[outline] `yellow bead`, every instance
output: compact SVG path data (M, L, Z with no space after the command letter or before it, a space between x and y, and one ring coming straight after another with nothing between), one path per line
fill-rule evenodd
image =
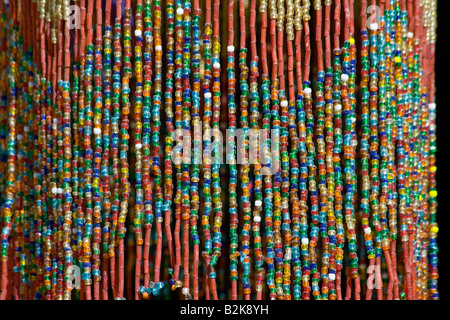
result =
M429 196L432 197L436 197L437 195L437 191L435 190L433 190L429 192Z
M435 226L433 226L430 231L433 233L438 233L439 229L439 227Z

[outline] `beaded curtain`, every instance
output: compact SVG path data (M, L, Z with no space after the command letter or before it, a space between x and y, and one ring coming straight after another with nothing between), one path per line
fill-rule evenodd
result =
M123 0L0 0L0 217L1 241L0 299L60 300L225 299L330 300L353 299L438 299L437 282L436 161L434 60L437 0Z

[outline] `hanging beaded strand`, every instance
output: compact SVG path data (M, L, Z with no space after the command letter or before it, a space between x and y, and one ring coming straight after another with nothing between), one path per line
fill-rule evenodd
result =
M288 100L289 98L286 94L286 82L284 74L284 36L285 28L284 28L286 12L284 2L279 0L278 5L277 37L278 55L280 57L278 73L279 71L280 89L279 93L280 95L281 118L280 116L281 123L280 152L282 169L281 174L281 214L280 221L275 224L281 225L281 230L276 232L281 234L281 249L278 254L277 270L283 279L282 284L283 300L291 300L290 279L290 268L291 252L290 241L291 235L290 224L289 191L290 187L289 174L290 167L289 162L288 144L289 137L288 122L289 104ZM291 13L289 9L289 15L286 20L286 30L290 23Z
M153 122L151 142L153 149L152 169L154 178L155 214L157 239L155 256L154 279L153 295L158 295L164 284L160 280L160 271L162 255L162 225L163 219L162 215L163 195L163 191L161 185L162 174L161 174L159 154L160 152L160 138L159 140L161 122L160 121L160 111L162 91L162 42L160 28L161 30L161 8L159 0L154 0L154 14L155 18L153 32L154 30L155 67L154 90L152 108L152 118Z
M202 84L202 91L204 99L203 110L203 137L204 142L203 161L203 183L204 207L201 220L204 240L204 248L202 255L205 265L205 299L210 301L210 287L209 272L212 249L211 228L211 213L212 209L211 186L211 168L212 162L211 137L211 119L212 113L211 108L212 104L211 83L211 74L212 70L211 55L212 50L211 41L212 30L211 15L211 0L207 0L205 4L206 8L205 27L203 35L203 39L204 49L203 53L205 61L204 66L204 72Z
M254 166L254 200L252 229L253 233L256 277L256 282L255 287L257 300L262 300L264 270L263 265L264 258L262 248L262 239L260 231L261 221L261 213L263 204L262 200L262 176L261 171L262 167L260 159L261 156L260 139L258 131L259 127L259 99L260 101L258 86L259 71L258 68L259 58L257 49L256 28L256 0L251 0L250 7L250 31L251 49L250 53L252 58L250 64L250 95L251 99L250 104L250 142L250 146L249 157L255 161Z
M129 167L127 155L127 152L129 148L129 136L128 132L129 126L129 121L128 116L130 112L129 83L132 71L131 66L131 1L127 0L125 3L124 28L124 35L123 39L124 47L124 60L123 70L125 74L122 78L122 105L121 130L120 151L121 177L120 181L122 189L121 195L120 210L118 221L118 230L119 254L118 258L119 262L118 267L118 286L116 299L121 300L125 299L123 295L124 285L124 241L126 230L125 224L128 210L130 191L130 184L128 180L129 174Z
M63 141L64 165L64 173L62 187L64 194L64 223L62 227L64 238L63 248L66 268L73 266L72 239L72 222L73 218L72 205L73 201L71 185L71 174L72 150L71 145L72 141L71 122L71 118L72 114L70 93L71 85L70 81L71 61L70 42L71 44L69 14L69 5L70 1L63 1L63 19L65 20L64 27L64 58L63 107L64 109L62 126L64 135ZM70 290L68 290L64 275L64 281L61 285L64 289L61 288L60 291L64 290L64 294L61 292L58 298L68 300L70 294ZM60 276L63 277L63 273L60 269Z
M151 154L150 141L151 137L150 133L151 129L150 125L151 113L151 102L152 78L153 73L152 69L153 35L153 31L151 5L152 0L144 0L144 15L145 33L144 31L145 42L144 57L145 61L144 74L145 80L143 92L143 128L142 143L143 155L142 159L143 169L144 209L144 226L145 230L144 239L143 263L144 273L144 285L140 288L143 298L147 299L152 292L153 286L150 282L150 272L149 268L150 252L150 241L154 217L152 204L153 204L152 195L153 197L153 181L151 173L151 167L152 163Z
M51 198L52 189L50 185L51 181L52 164L51 153L53 146L52 107L52 97L53 99L52 88L50 78L52 74L52 69L53 65L52 60L53 46L51 43L53 39L50 33L52 15L54 10L47 9L45 18L47 23L45 25L47 36L45 39L47 48L49 48L46 53L47 64L48 68L47 69L46 80L44 84L43 90L45 90L44 104L45 108L43 115L42 123L46 128L47 137L46 138L47 142L43 159L43 166L47 170L43 178L43 185L44 189L43 196L43 210L45 213L45 219L43 219L42 233L42 244L44 270L38 273L45 278L38 289L38 294L43 296L47 300L51 300L51 278L52 274L51 257L51 241L47 241L51 238L52 229L49 224L54 222L53 221ZM53 9L53 2L52 5L51 9ZM50 193L50 196L46 193Z
M346 186L346 195L344 205L346 212L347 233L351 235L349 239L349 258L350 266L349 275L347 278L347 293L346 300L349 295L348 288L350 284L350 275L353 280L353 286L355 299L359 301L361 292L360 285L360 280L358 270L358 261L359 261L356 242L356 225L355 202L357 189L356 166L356 148L357 144L356 127L356 97L355 93L356 89L356 42L354 37L353 0L350 0L349 4L350 16L349 41L349 53L350 63L348 87L348 94L350 111L347 119L344 114L344 122L349 133L346 139L346 130L344 130L344 145L350 145L346 151L344 147L344 160L347 156L348 161L344 161L345 165L344 171L346 174L345 178ZM343 64L343 74L346 74L346 65ZM344 48L347 46L344 41ZM346 109L344 103L344 110ZM345 62L345 53L344 60Z
M113 155L112 159L113 165L114 189L113 193L112 220L110 243L108 247L108 252L110 260L110 280L112 285L114 298L117 298L116 250L116 235L120 203L120 197L119 190L120 186L119 165L119 130L120 108L119 110L121 91L121 76L120 72L122 63L121 27L122 9L122 1L118 0L116 3L116 12L114 36L114 58L115 56L113 79L114 79L113 88L114 91L112 103L113 101L112 132L112 151Z
M192 173L190 190L191 198L191 210L190 215L191 233L194 245L193 256L193 299L198 301L199 295L199 282L198 278L199 260L199 252L200 240L197 227L197 223L199 210L199 199L198 184L200 180L200 172L199 165L202 160L201 149L201 141L202 137L200 119L200 62L201 58L200 51L200 19L201 11L199 7L199 0L194 0L193 8L194 14L192 25L193 34L192 51L193 82L192 95L192 112L193 144L192 167Z
M56 166L58 173L55 180L58 187L57 203L56 208L57 214L62 214L63 204L63 195L64 189L62 188L63 172L63 147L62 149L63 141L63 86L64 44L63 24L61 20L63 19L63 10L62 3L59 3L58 10L58 57L57 64L58 68L57 75L57 104L55 110L55 115L58 119L57 142ZM55 271L52 278L53 286L52 291L57 300L62 300L62 279L63 259L57 258L53 262L53 267ZM57 250L55 255L59 257L63 255L61 243L58 243ZM59 221L55 231L62 234L62 225Z
M242 263L243 271L242 281L245 300L250 300L251 289L250 284L250 225L251 209L249 183L249 173L250 169L249 162L249 157L248 136L249 130L247 117L248 115L248 102L249 88L247 80L248 76L246 39L245 20L245 5L243 0L239 0L240 34L240 43L239 58L240 76L239 85L241 94L240 99L240 124L242 128L243 136L241 142L241 150L239 150L242 165L241 166L241 175L240 173L242 191L240 211L243 213L239 215L243 217L244 223L241 232L242 243L241 241L240 262Z
M103 255L102 264L102 300L108 300L109 276L109 261L108 246L110 237L111 219L111 199L110 182L111 180L109 171L110 151L112 138L111 113L111 78L112 74L111 65L111 55L112 51L111 44L111 37L112 31L111 20L112 0L107 0L105 10L105 32L103 37L104 63L104 68L105 72L103 81L104 87L103 134L103 152L101 169L103 196L102 200L103 214L103 236L102 251Z
M299 168L297 160L299 140L296 128L295 87L294 74L294 63L293 42L295 38L294 31L294 1L286 1L286 36L287 42L288 68L288 126L289 138L291 142L291 149L288 153L288 160L291 164L291 171L289 188L284 191L289 193L289 202L292 203L292 218L299 213L298 190L298 178ZM284 275L287 276L284 280L284 284L286 287L286 293L285 300L292 300L291 289L291 269L293 264L298 256L293 255L292 246L296 244L292 242L295 230L294 225L291 231L291 225L292 221L289 212L285 213L283 219L284 224L283 227L285 235L285 240L286 246L284 260Z
M268 21L267 23L267 7L268 3L267 0L262 0L260 4L259 10L261 14L261 22L262 26L261 33L261 57L262 73L261 78L262 104L263 112L262 129L269 131L270 129L270 121L271 117L270 110L270 95L269 88L270 82L267 55L267 46L266 42ZM266 250L270 250L267 247L272 244L268 241L272 235L272 221L271 217L272 203L272 179L269 165L271 165L270 160L271 153L270 152L270 138L268 136L259 138L266 140L261 142L261 163L267 165L263 167L261 172L264 177L264 214L265 236L262 242L266 244ZM263 268L260 282L261 288L261 297L263 293L263 289L264 273L269 273L268 268L272 266L268 256L266 257L267 267L267 271ZM269 274L268 274L266 282L270 292L271 290L272 283L269 283ZM263 246L261 252L265 252Z
M360 205L360 209L362 213L361 218L362 227L364 234L364 241L366 249L366 255L369 260L369 274L374 274L375 260L375 254L372 245L372 231L369 222L370 205L369 204L370 183L369 170L369 144L370 128L369 105L369 99L370 95L369 90L369 68L370 64L369 57L369 40L367 34L366 17L367 5L367 1L362 1L361 10L361 63L362 67L361 72L361 81L360 85L361 89L361 111L362 131L360 151L361 159L361 180L360 184L362 185ZM372 288L368 287L366 293L366 300L371 300Z
M329 272L335 271L336 300L342 300L341 285L341 271L343 267L344 249L344 229L342 211L342 192L343 188L341 163L342 133L342 110L341 87L341 57L342 51L340 47L341 23L340 19L341 11L341 0L335 0L335 28L334 47L333 70L333 95L334 117L334 134L333 138L335 143L333 153L333 162L335 178L335 207L336 227L337 233L336 237L337 245L335 259L335 263L336 269Z
M101 223L102 222L100 196L100 179L101 171L102 147L102 119L101 110L103 106L102 95L102 79L101 68L103 64L102 61L102 25L103 27L102 18L101 0L97 0L96 3L96 44L94 48L95 52L95 60L94 83L95 87L94 96L94 112L93 127L95 149L94 149L93 178L94 207L93 210L94 229L93 260L93 271L92 269L94 284L94 300L100 300L100 280L101 282L100 259Z
M381 269L381 255L382 251L381 246L381 232L382 228L379 216L379 204L378 200L379 186L379 156L378 151L379 147L378 136L378 110L377 106L378 102L378 37L378 22L371 22L370 26L371 32L370 38L371 77L371 90L369 103L370 107L370 117L371 121L370 125L371 137L370 145L371 155L371 191L370 196L371 202L372 220L375 231L375 251L376 255L375 274L375 283L380 284L377 288L377 299L382 300L383 296L381 277L379 270ZM382 21L380 18L380 25Z
M334 146L333 133L333 84L333 71L331 61L331 51L330 22L332 0L324 1L325 13L324 21L325 73L325 83L324 87L325 111L324 127L325 133L325 160L326 186L324 192L324 200L326 204L324 210L323 219L327 222L324 222L322 233L326 232L327 236L323 238L325 241L322 260L321 277L323 279L321 292L324 299L335 300L334 281L334 274L329 273L331 262L331 257L335 251L335 229L334 198L334 191L335 185L333 163L333 150Z
M238 226L237 197L236 189L237 179L236 154L236 147L234 137L236 130L236 107L234 98L236 81L234 68L235 66L234 27L234 0L228 0L228 35L227 58L228 88L227 103L228 101L228 122L230 133L229 141L227 139L227 144L230 153L227 156L227 163L230 167L229 196L230 232L230 276L232 287L232 300L237 300L238 298L237 288L238 274L238 262L237 258L239 254L237 250L238 242L238 237L237 230Z
M325 160L324 117L324 112L325 102L323 92L323 88L325 75L323 59L324 60L322 40L322 1L318 0L314 2L314 7L316 15L316 35L317 57L318 72L317 79L316 99L315 114L316 118L315 129L315 135L317 147L317 162L318 184L319 194L318 201L311 201L312 209L317 205L319 213L316 217L312 216L313 222L317 223L313 220L318 219L318 226L313 237L312 234L312 240L318 243L321 239L322 247L322 257L326 259L328 252L328 244L329 240L326 231L326 200L327 196L325 175L326 176ZM326 296L321 296L319 283L321 276L318 262L319 258L313 258L315 254L311 253L311 261L318 266L312 267L313 277L313 295L319 299L326 299Z
M213 156L212 175L213 199L215 217L214 215L213 253L211 257L209 275L211 291L214 300L218 300L218 295L216 285L216 281L217 275L215 270L218 260L221 256L222 242L222 234L221 230L222 222L222 207L220 179L220 168L222 156L220 143L222 142L220 129L221 97L220 79L221 73L220 54L221 50L220 39L220 0L214 0L213 21L213 51L212 55L213 77L213 103L212 132L214 140L211 150Z
M308 285L303 279L303 272L306 268L309 258L307 247L307 237L306 200L307 196L306 181L306 177L307 170L306 166L305 125L305 120L303 108L303 98L301 62L301 49L302 29L303 27L302 22L303 8L300 0L295 0L294 4L295 12L294 24L295 30L295 67L297 83L297 91L295 99L295 104L297 119L295 123L299 138L298 144L299 172L298 188L300 196L298 200L298 209L293 202L293 211L292 215L293 229L292 245L294 269L294 300L300 300L302 296L302 287L304 284ZM294 182L290 192L295 191ZM302 256L305 261L305 264L302 263Z
M398 212L400 224L399 229L400 229L399 233L401 242L401 246L403 250L403 258L405 262L405 276L403 286L403 290L399 295L400 298L406 298L409 293L411 288L410 281L410 270L408 246L407 242L409 239L407 235L406 205L405 174L405 162L408 139L407 134L408 119L407 115L408 111L408 101L410 97L407 87L408 71L405 63L403 63L400 71L397 64L397 72L402 74L401 79L402 84L399 93L401 93L402 107L398 112L397 123L398 136L397 143L397 153L398 165L397 169L398 179ZM403 61L410 61L410 55L412 51L410 38L408 32L404 38L407 49L401 53ZM406 32L408 26L406 24L407 22L406 1L401 1L402 11L402 31Z
M182 83L183 87L182 102L182 118L183 136L187 134L187 139L183 139L183 147L188 149L191 145L191 140L190 121L191 117L190 113L191 105L191 91L189 78L191 63L191 2L188 0L183 0L184 37L184 41L182 67ZM183 153L182 176L182 216L184 229L183 230L183 239L184 261L183 265L184 273L184 280L182 292L186 299L191 299L190 286L190 244L189 240L190 222L191 209L190 192L190 165L192 158L186 158Z
M284 3L278 0L277 6L272 15L271 26L272 66L272 81L271 96L273 120L272 125L274 130L278 130L280 134L280 139L273 147L275 152L274 157L275 161L283 160L281 155L286 153L286 123L285 118L280 116L281 99L283 99L283 111L286 111L287 102L284 95L285 82L284 75L284 66L282 38L283 34L284 14ZM278 300L284 300L283 281L282 282L283 275L283 249L281 233L281 225L283 206L282 202L286 204L282 199L282 181L284 176L288 174L286 167L286 161L281 161L282 168L276 167L275 175L273 184L274 188L274 225L273 229L274 233L275 269L275 286L276 296Z
M90 1L88 5L86 16L87 39L86 50L86 64L84 72L84 80L83 82L86 100L85 98L84 122L79 124L83 127L83 142L85 154L84 155L84 195L85 199L83 208L81 210L85 211L85 218L84 231L82 243L83 260L83 277L85 288L85 294L86 300L92 300L92 295L91 286L92 282L91 277L91 255L92 241L91 237L92 233L92 216L93 212L92 203L92 185L93 171L92 169L94 153L92 149L92 143L91 139L92 131L92 119L93 115L92 104L92 98L93 94L92 89L93 57L94 56L92 20L94 2Z
M183 40L182 17L184 10L182 7L181 0L176 0L176 14L175 25L176 37L175 74L174 73L176 90L175 94L176 117L175 121L177 142L178 144L183 135L179 133L181 131L182 111L182 81L181 77L182 71L182 54ZM180 238L181 216L182 205L181 194L182 175L181 168L181 162L179 159L175 164L176 171L177 189L175 199L176 206L175 211L175 219L176 219L174 232L175 250L175 260L176 258L174 273L175 287L172 287L172 291L183 284L179 280L179 275L181 264L181 247Z
M386 70L387 63L386 59L388 55L385 54L384 46L379 45L378 51L380 55L379 68L380 72L379 89L379 100L378 104L379 112L379 121L380 147L380 184L381 188L380 199L380 220L382 229L381 238L381 248L382 248L388 270L389 280L389 284L387 292L387 299L392 300L392 289L391 285L393 279L392 262L390 254L390 242L388 238L388 232L386 212L387 208L386 204L387 200L388 178L387 170L388 154L388 148L387 150L388 141L386 133L386 107L388 99L386 98L387 90L389 70ZM389 15L385 14L380 21L379 41L384 44L386 40L386 36L389 32L389 23L387 22ZM383 0L381 10L384 11L384 2ZM389 8L389 2L386 7ZM386 25L388 29L386 30Z
M411 299L413 296L411 279L412 279L411 269L412 269L410 253L410 248L412 244L410 238L410 230L412 229L410 215L410 195L409 182L410 154L410 140L409 129L411 125L411 116L413 97L413 84L410 82L407 89L406 100L408 102L405 107L404 114L403 128L399 128L399 136L403 131L403 137L399 137L402 142L403 153L399 155L399 165L398 169L399 181L399 189L403 188L403 190L399 190L399 204L400 230L400 234L402 242L403 256L405 267L405 276L403 285L403 289L406 299ZM411 31L407 33L407 40L408 52L407 54L408 68L404 74L408 79L413 79L412 68L414 61L414 48L412 39L413 35ZM407 27L411 30L412 23ZM408 7L413 4L410 1Z
M168 66L167 70L166 79L165 107L166 119L167 133L164 162L165 166L165 196L163 210L165 213L165 228L170 256L170 266L169 273L173 278L169 282L172 288L175 284L175 281L173 277L173 273L175 262L174 248L173 244L171 226L173 190L174 188L172 180L173 179L172 162L173 133L174 129L173 120L174 116L173 111L173 97L174 75L174 9L174 0L169 0L167 3L168 28L167 33L167 62Z
M268 234L269 244L267 245L268 283L270 294L270 299L277 299L282 300L283 296L283 292L281 287L282 283L282 272L279 271L281 264L277 262L282 255L282 247L281 243L279 222L281 219L281 195L280 193L281 171L279 167L275 166L272 172L274 176L272 180L273 184L273 211L269 213L271 219L274 219L273 226L273 233ZM277 23L278 13L276 4L276 0L269 1L270 11L270 38L272 62L272 73L270 97L272 120L271 128L280 133L279 103L278 88L279 90L278 67L277 32ZM272 151L272 161L280 161L280 140L271 145Z
M142 120L143 90L143 67L142 56L143 40L142 33L143 29L142 12L143 7L142 0L138 0L136 7L135 20L135 28L134 35L136 40L135 51L135 61L136 83L134 113L134 146L136 155L135 172L135 178L136 182L135 187L136 192L134 230L135 231L136 247L135 284L135 300L140 300L140 294L139 294L142 262L142 248L143 242L141 222L142 223L143 202L142 177Z
M382 169L385 183L384 184L385 188L382 187L382 199L386 202L384 210L388 222L386 226L389 230L388 236L389 244L388 252L390 256L391 264L391 273L389 274L388 293L388 300L394 299L398 299L398 288L395 284L397 276L396 265L396 260L394 256L395 246L396 230L396 226L393 226L393 221L392 216L396 214L396 197L393 193L392 187L395 179L394 156L394 144L396 140L396 131L393 130L393 125L395 128L396 113L396 109L402 107L397 105L398 101L395 92L396 88L394 70L394 61L402 58L398 56L395 58L396 52L389 50L394 49L394 45L391 46L391 38L393 41L396 37L395 23L394 21L396 13L394 9L394 4L388 1L386 5L386 24L385 28L386 32L386 41L389 45L385 48L386 56L386 86L387 92L385 120L386 142L386 147L387 153L385 165ZM383 190L386 195L383 197Z
M431 83L430 91L428 95L430 103L428 105L429 112L428 116L430 120L429 130L428 135L430 143L429 150L429 187L428 208L430 217L429 230L429 247L428 251L430 262L430 271L431 279L429 285L429 296L434 300L439 300L438 285L438 279L439 275L438 270L438 250L437 236L439 229L436 218L437 214L437 201L436 178L436 173L437 169L436 164L436 117L435 88L435 70L433 67L435 64L435 56L437 17L437 0L431 0L430 37L430 50L431 59L429 67L431 68L432 75L430 75Z
M393 81L392 95L396 95L397 106L391 104L392 116L392 132L393 140L390 146L391 151L390 158L390 174L389 176L390 184L389 223L389 235L391 242L391 256L393 263L393 271L394 275L393 284L393 291L394 299L400 299L398 272L397 269L397 247L398 229L397 225L398 215L398 201L400 188L397 184L399 167L401 166L401 157L402 151L401 140L397 137L402 134L402 118L404 110L404 90L402 87L402 68L405 57L401 49L395 53L391 68L394 74ZM400 1L396 1L395 8L396 15L395 30L395 43L399 43L404 44L404 33L406 33L406 28L405 21L406 13L404 10L405 3L400 4Z
M314 119L312 112L312 92L310 80L310 64L311 58L310 35L309 22L311 18L310 13L310 0L304 0L303 5L303 16L305 35L305 53L303 79L303 83L305 122L306 137L305 138L306 148L307 152L305 160L307 165L307 174L308 188L311 206L311 217L316 214L317 208L316 198L317 194L314 178L315 174L314 156L315 150L313 141ZM303 299L309 300L311 289L314 291L313 282L311 278L311 287L309 285L310 276L312 273L316 265L315 252L315 247L317 240L317 219L312 219L310 235L312 239L307 239L303 240L307 246L306 249L309 251L307 268L304 273L305 279L303 294Z

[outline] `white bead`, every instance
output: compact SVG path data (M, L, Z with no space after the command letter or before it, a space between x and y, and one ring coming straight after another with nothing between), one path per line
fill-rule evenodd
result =
M376 23L371 23L369 27L370 29L374 31L378 29L378 24Z
M101 134L101 129L99 128L94 128L94 134L98 135Z
M182 8L178 8L177 10L177 14L180 15L184 14L184 9Z
M342 74L341 77L341 79L343 82L347 82L349 77L348 76L347 74Z
M24 130L25 132L29 132L30 128L29 126L24 126Z
M305 88L304 91L304 93L308 95L311 94L312 91L311 88Z
M58 194L62 194L63 192L63 188L58 188L57 192L58 190Z
M260 222L261 220L261 216L255 216L253 219L254 222Z
M428 104L428 106L429 110L434 111L436 108L436 104L435 103L432 103Z
M338 104L334 106L335 113L336 112L340 112L342 108L341 104Z
M288 106L288 101L284 100L282 101L281 101L280 105L282 106L280 107L284 107Z
M329 280L334 281L336 277L336 275L331 273L328 275Z
M258 206L262 206L262 201L260 200L256 200L255 202L255 206L260 207Z
M303 242L301 243L305 245L309 243L309 239L308 238L304 238L300 241Z
M235 51L235 47L231 45L232 46L227 46L227 51L230 52L234 52Z
M155 50L158 51L162 51L162 46L161 45L157 45L156 47L155 45Z
M23 140L23 135L19 134L18 136L17 134L17 140Z
M414 34L413 32L408 32L407 35L408 38L413 38Z
M142 35L142 31L137 29L135 31L135 36L137 37L141 37Z
M190 290L189 288L184 287L182 290L182 292L184 295L188 295Z
M58 192L58 188L57 187L53 187L52 189L52 193L55 194Z
M365 234L371 234L371 229L368 227L364 229Z
M220 63L216 62L213 64L213 68L218 69L220 68Z
M136 150L137 149L141 149L142 148L142 144L139 143L135 145Z
M204 95L205 100L206 99L210 99L211 97L211 93L210 92L206 92Z

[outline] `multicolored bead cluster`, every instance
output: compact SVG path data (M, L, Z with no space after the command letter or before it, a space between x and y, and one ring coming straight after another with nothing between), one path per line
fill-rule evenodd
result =
M437 262L436 115L434 72L437 0L248 0L13 0L0 2L0 210L1 245L0 300L217 299L329 300L356 299L420 300L439 299Z

